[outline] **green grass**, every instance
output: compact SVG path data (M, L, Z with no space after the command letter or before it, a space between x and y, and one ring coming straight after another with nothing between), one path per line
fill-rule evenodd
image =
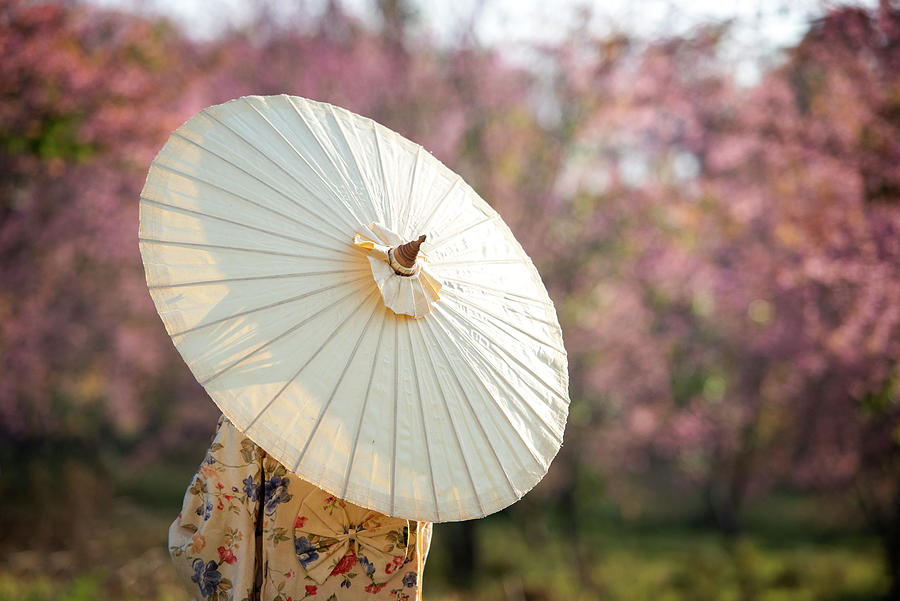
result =
M517 507L477 523L476 579L472 590L460 590L458 574L446 543L454 526L435 526L434 542L424 577L426 601L825 601L859 601L879 598L887 588L878 540L864 534L843 508L812 497L782 494L757 503L747 511L748 535L729 541L713 531L695 526L696 506L684 499L650 508L627 519L615 504L586 497L580 502L579 554L574 547L575 538L542 500L527 499ZM95 517L71 516L72 527L60 536L14 542L0 537L0 601L186 601L166 551L167 527L177 512L192 469L158 466L142 469L139 477L119 478L113 499Z
M655 534L603 531L590 534L584 548L592 584L586 587L576 567L570 540L558 534L541 541L528 541L519 527L509 521L487 520L479 533L479 569L475 592L455 592L453 568L440 544L441 528L435 528L435 546L425 574L425 599L444 601L459 599L486 601L513 599L641 601L843 601L875 599L886 589L877 543L869 539L850 539L826 542L798 542L795 546L769 545L765 540L751 535L730 545L711 532L686 531ZM0 563L0 601L91 601L109 599L141 601L185 601L163 547L167 523L159 518L136 514L133 508L117 515L109 527L119 532L97 532L109 549L96 568L85 568L72 558L68 567L64 559L51 561L41 554L30 563L19 555Z
M527 541L520 530L507 523L488 523L481 537L482 565L489 580L480 599L504 599L503 586L521 589L532 598L553 600L692 601L781 601L876 599L886 588L879 547L873 539L847 538L828 542L806 541L787 546L782 540L772 543L761 537L753 535L728 543L715 533L690 530L673 530L656 533L639 532L595 526L595 531L584 533L583 553L587 560L590 585L586 586L575 562L571 542L561 536L545 541Z

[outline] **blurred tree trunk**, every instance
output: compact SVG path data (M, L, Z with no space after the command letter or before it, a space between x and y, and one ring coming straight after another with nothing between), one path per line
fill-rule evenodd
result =
M563 535L568 541L574 567L583 590L591 592L593 597L598 600L604 598L601 584L594 576L594 566L598 561L600 552L595 549L588 552L588 543L582 534L587 525L578 503L579 457L572 457L574 452L564 452L568 449L576 449L576 446L568 442L556 460L567 474L565 484L559 494L559 504Z
M888 574L891 583L889 591L886 597L887 601L900 601L900 516L897 515L888 531L884 536L884 543L886 551L886 557ZM897 510L899 515L900 513L900 504L898 504Z
M736 451L729 453L717 450L713 452L713 462L704 492L707 514L707 521L728 538L732 539L739 535L743 529L741 513L751 481L762 466L756 459L764 442L760 432L765 406L761 391L762 384L766 371L766 362L764 357L751 357L744 360L745 367L741 376L740 388L746 398L755 400L744 425L739 432L740 443Z
M737 536L741 530L741 524L738 507L729 495L723 494L715 482L709 482L705 487L704 493L705 515L702 522L716 529L729 539Z
M588 525L579 503L579 494L580 473L586 441L594 430L594 414L590 413L588 419L581 423L576 419L571 419L566 431L565 442L555 460L554 468L562 482L558 495L558 503L563 536L568 540L571 553L571 562L584 591L589 591L594 599L602 599L606 597L601 584L594 576L594 567L599 564L600 552L596 549L588 549L590 542L585 540L584 533ZM570 363L570 397L577 402L589 402L582 375L584 368L581 358L571 358Z
M729 461L730 465L723 468L724 475L721 480L717 476L723 475L714 469L705 486L704 494L707 514L705 521L717 529L727 538L733 538L741 534L743 527L741 512L745 500L747 488L752 473L755 450L755 423L744 431L744 443L739 453Z
M90 539L91 529L110 512L113 496L112 483L103 461L99 446L87 441L70 438L47 440L29 438L0 443L0 494L3 500L0 521L1 543L64 550L81 550L80 557L85 555L83 541Z
M900 601L900 488L898 488L894 495L892 506L882 513L873 523L880 538L884 549L887 574L890 583L890 587L885 597L886 601Z
M476 578L476 567L478 558L477 545L477 526L478 520L468 520L466 521L441 524L437 533L448 552L449 562L452 567L453 581L454 586L470 591L474 586Z
M884 551L885 566L890 585L889 589L885 597L886 601L900 601L900 460L896 457L880 470L872 470L877 473L864 474L856 484L856 497L863 514L874 532L879 536ZM886 474L892 474L894 478L894 485L890 491L879 490L877 482L887 480Z

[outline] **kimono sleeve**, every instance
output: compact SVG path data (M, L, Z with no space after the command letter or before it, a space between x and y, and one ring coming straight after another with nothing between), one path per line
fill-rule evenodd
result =
M192 599L243 599L250 596L256 576L256 535L260 482L262 476L261 453L254 443L242 435L224 416L219 422L215 438L185 494L181 512L169 529L169 551L181 580Z

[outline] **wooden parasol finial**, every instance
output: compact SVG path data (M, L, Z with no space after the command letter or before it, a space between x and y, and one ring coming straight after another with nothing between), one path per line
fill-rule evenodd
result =
M410 241L395 248L394 253L394 257L399 264L408 269L410 269L414 266L421 244L425 241L426 237L425 235L421 235L417 240Z

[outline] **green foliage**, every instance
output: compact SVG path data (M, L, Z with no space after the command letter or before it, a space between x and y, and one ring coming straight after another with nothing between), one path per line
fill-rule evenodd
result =
M424 576L426 601L506 601L520 593L527 599L555 601L848 601L878 598L887 589L876 539L836 530L826 539L817 534L825 526L815 515L818 501L807 497L790 499L798 515L805 512L808 520L788 533L780 532L777 522L730 543L711 530L687 528L682 515L665 514L665 499L659 499L657 517L645 522L624 521L610 511L595 513L580 531L595 589L584 586L573 558L573 537L558 525L549 512L532 515L534 528L524 529L506 513L480 521L477 531L476 578L472 591L462 596L456 591L458 575L445 546L446 526L436 525L432 550ZM163 516L159 507L138 505L124 498L77 543L100 554L79 563L77 556L47 551L25 556L20 550L4 554L0 566L0 601L186 601L165 551L165 531L172 516ZM770 515L788 501L777 499L762 515Z
M91 159L97 152L97 148L93 145L79 140L79 132L83 120L74 115L66 115L48 118L44 122L37 124L31 131L23 133L12 131L0 131L0 147L7 153L12 155L29 153L35 155L44 161L63 160L85 161Z
M523 590L526 598L555 600L654 601L747 601L875 599L885 591L887 583L882 573L877 543L870 539L843 538L839 541L824 543L796 538L788 547L760 536L749 536L729 544L712 532L669 527L655 532L643 532L611 527L608 523L585 524L585 535L590 538L589 557L596 590L584 589L571 558L571 539L562 532L555 532L551 539L539 541L528 540L514 524L490 519L480 536L480 582L471 598L479 600L504 600L508 590ZM438 599L455 599L449 588L453 580L452 569L440 555L440 527L435 529L437 546L426 573L426 594Z
M118 493L133 499L137 499L145 506L160 513L171 512L171 508L180 506L190 479L190 470L196 468L196 461L192 464L175 465L167 462L156 462L147 466L142 466L139 472L134 473L123 476L117 487Z
M24 579L14 578L9 575L0 573L0 601L94 601L102 596L103 575L99 572L89 572L75 577L68 581L59 583L45 577L41 577L33 579Z

